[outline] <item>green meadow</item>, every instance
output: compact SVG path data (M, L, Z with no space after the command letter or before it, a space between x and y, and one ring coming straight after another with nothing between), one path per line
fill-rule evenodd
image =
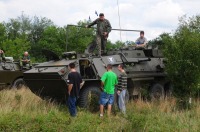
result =
M74 118L70 117L66 106L53 103L49 101L45 101L34 95L29 89L23 88L19 90L12 89L10 90L4 90L0 91L0 131L48 131L52 132L81 131L92 131L119 132L123 131L127 132L154 131L160 132L158 131L190 132L196 132L200 131L200 109L199 100L195 100L190 108L182 110L178 106L176 99L171 99L154 102L144 101L138 100L130 101L127 106L127 115L123 115L118 111L114 113L109 117L105 116L102 118L100 118L98 113L92 113L84 109L78 108L78 116Z

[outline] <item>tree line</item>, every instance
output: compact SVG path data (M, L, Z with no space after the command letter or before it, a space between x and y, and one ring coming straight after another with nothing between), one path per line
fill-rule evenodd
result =
M55 52L56 54L61 55L62 52L69 51L75 51L79 53L83 53L88 44L92 42L95 38L95 29L89 29L71 26L65 26L61 27L57 26L49 19L45 17L40 17L34 16L33 18L23 14L16 18L11 18L8 22L4 22L0 23L0 48L5 51L6 56L13 56L16 60L25 51L29 51L33 61L38 62L46 61L41 52L42 48L48 49ZM166 59L165 70L174 87L174 92L176 96L182 98L186 98L192 96L199 96L200 88L200 21L200 14L195 16L191 17L182 16L179 20L179 24L177 29L172 33L164 33L157 37L156 39L149 41L148 45L152 45L152 47L157 47L163 50ZM131 44L134 42L125 42L117 41L116 43L112 43L108 39L107 49L115 48L119 48L127 44ZM89 23L85 20L77 23L78 26L83 26Z
M79 53L83 53L89 43L91 43L95 38L95 29L91 28L91 29L69 26L65 25L67 26L60 27L56 25L49 19L45 17L39 17L35 16L31 18L27 15L23 14L16 18L12 18L5 22L0 23L0 48L5 51L6 56L13 56L16 60L22 55L24 51L29 51L33 61L41 62L45 60L43 54L42 56L41 50L45 48L54 52L60 56L62 52L74 50ZM108 49L121 47L123 44L120 40L115 43L111 43L108 39L107 47ZM89 21L84 20L77 23L78 26L82 26L86 25Z

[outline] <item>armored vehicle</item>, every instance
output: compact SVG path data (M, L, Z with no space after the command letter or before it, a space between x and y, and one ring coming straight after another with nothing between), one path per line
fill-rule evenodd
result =
M19 62L15 62L12 57L6 57L6 60L4 62L0 62L0 88L2 89L6 87L17 88L23 87L22 86L26 83L23 80L23 72L27 70L29 70L29 68L25 68L25 67L22 69L21 70Z
M128 87L129 95L132 96L140 95L141 91L144 87L148 91L150 96L152 99L164 97L165 93L168 89L169 86L166 78L166 74L164 71L164 59L161 51L157 49L146 49L140 50L133 47L128 47L120 49L107 51L107 54L100 57L94 56L80 55L75 52L67 52L63 53L61 59L57 55L50 51L44 50L44 53L50 61L39 64L32 69L24 73L24 79L27 85L31 90L35 94L43 98L47 98L54 99L60 102L65 101L67 97L67 81L69 71L67 67L68 67L69 63L74 62L77 70L81 75L85 82L80 92L79 105L82 107L90 107L94 99L98 99L100 92L100 79L104 72L106 72L106 64L113 64L113 71L119 76L119 72L117 68L119 64L125 64L125 69L128 75ZM98 101L95 102L98 104Z

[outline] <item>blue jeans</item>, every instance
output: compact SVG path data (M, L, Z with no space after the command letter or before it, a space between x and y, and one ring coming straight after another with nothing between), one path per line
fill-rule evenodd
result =
M78 98L74 97L69 96L68 99L67 103L70 115L73 117L75 117L77 113L76 104L77 99Z
M100 105L104 105L108 104L112 105L114 102L114 94L108 94L104 92L101 92L99 104L100 102Z
M126 93L126 89L122 90L118 96L118 105L121 112L124 113L126 112L125 99Z

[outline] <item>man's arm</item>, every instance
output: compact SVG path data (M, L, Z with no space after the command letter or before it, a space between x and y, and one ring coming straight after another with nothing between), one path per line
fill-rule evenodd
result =
M104 73L102 77L101 78L101 89L103 92L104 87L104 83L107 77L107 73Z
M145 44L146 43L137 45L137 47L145 47L147 45Z
M28 56L27 59L28 63L30 60L30 56Z
M68 81L67 79L68 85L68 93L70 96L71 91L73 87L73 80L71 76L71 72L68 76Z
M68 93L70 96L71 89L72 91L73 84L69 84L68 87Z
M110 33L112 29L112 27L108 19L107 22L107 33Z
M103 91L104 89L104 83L105 82L101 81L101 86L100 90Z
M86 81L83 81L81 76L79 72L80 84L80 90L82 88L85 82Z
M98 19L95 20L87 26L89 28L94 25L97 24Z
M2 58L5 59L5 55L3 51L2 56Z
M145 38L144 37L145 40L143 44L137 44L138 41L139 43L139 37L136 41L137 47L145 47L147 43L147 39Z

